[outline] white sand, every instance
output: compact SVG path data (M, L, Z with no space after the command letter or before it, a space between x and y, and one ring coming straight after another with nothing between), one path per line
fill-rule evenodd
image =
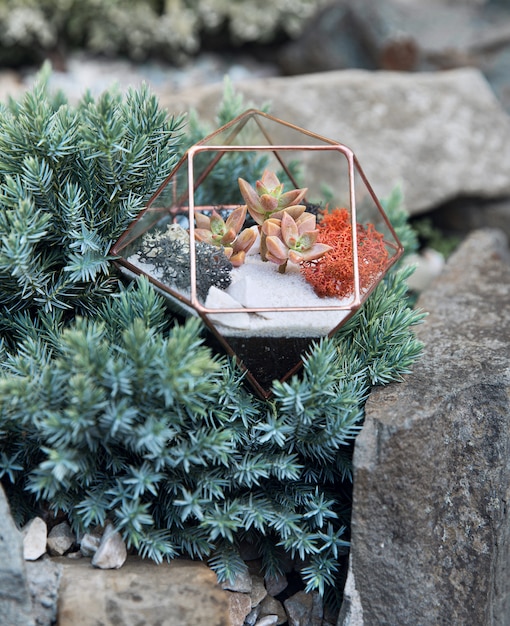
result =
M353 299L324 298L318 297L311 286L301 275L297 265L288 263L285 274L278 273L278 265L271 262L262 262L258 255L250 255L242 266L232 271L232 284L225 292L247 308L287 308L304 307L306 311L271 311L248 314L249 326L242 328L238 327L237 320L231 323L228 316L235 318L237 314L209 314L219 331L226 336L294 336L315 337L324 336L332 330L349 314L350 310L317 310L318 307L334 307L349 306ZM210 308L214 308L214 299L208 298L206 305ZM224 303L217 307L227 308Z
M270 262L262 262L258 255L249 255L244 265L232 270L232 285L225 291L212 287L206 302L207 308L220 310L219 312L206 314L221 334L227 337L233 336L318 337L326 335L339 325L350 312L349 308L340 311L338 307L349 307L353 299L324 298L318 297L311 286L301 275L297 265L289 263L285 274L278 273L278 265ZM141 262L136 254L127 260L147 274L161 281L160 273L151 265ZM249 313L242 309L263 308L285 308L304 307L306 311L266 311L258 313ZM190 310L170 295L164 294L188 315ZM222 313L220 309L237 308L242 310L238 313ZM318 307L337 307L336 310L318 310ZM181 294L189 299L189 293Z

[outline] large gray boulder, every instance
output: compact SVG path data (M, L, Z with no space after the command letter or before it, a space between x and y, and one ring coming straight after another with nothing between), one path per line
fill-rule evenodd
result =
M374 391L367 404L365 425L355 444L351 566L339 626L471 624L477 626L500 626L510 624L510 523L508 506L510 492L510 257L504 235L498 230L480 230L473 233L450 260L444 272L417 303L430 312L417 334L425 344L424 355L404 382Z
M495 198L510 194L510 118L503 109L482 74L476 69L460 69L450 71L429 73L373 72L362 70L335 71L288 77L276 77L236 83L236 89L259 108L264 102L271 102L270 111L274 116L349 146L355 153L376 194L382 196L388 195L396 184L402 184L407 208L411 214L421 213L459 196ZM223 86L217 84L183 91L177 94L161 92L160 103L172 112L182 112L194 108L203 119L213 120L223 92Z
M0 623L10 626L33 626L32 605L27 580L23 555L23 541L22 536L12 520L8 503L1 485L0 486Z

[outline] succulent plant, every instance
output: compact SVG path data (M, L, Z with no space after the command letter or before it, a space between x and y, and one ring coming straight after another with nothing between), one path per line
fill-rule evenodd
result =
M261 228L266 237L266 259L279 265L279 271L284 273L288 261L298 264L304 261L318 260L333 248L325 243L316 243L319 232L316 228L316 215L304 212L296 220L288 213L284 211L281 219L271 218L265 221Z
M197 228L195 230L195 239L215 246L222 247L225 254L234 267L243 265L246 253L252 246L257 236L256 232L250 228L241 231L246 219L247 206L242 206L231 212L225 221L217 211L213 210L210 217L199 211L195 211L195 220Z
M281 183L275 173L266 169L263 173L261 179L257 181L255 188L242 178L238 179L239 188L244 199L249 213L255 222L260 225L270 218L276 218L281 219L284 211L296 219L305 211L306 207L299 204L308 190L307 188L299 189L294 189L283 193L283 183Z

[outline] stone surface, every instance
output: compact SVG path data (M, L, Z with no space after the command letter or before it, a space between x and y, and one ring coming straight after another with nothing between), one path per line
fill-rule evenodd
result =
M444 268L445 262L444 256L439 252L433 249L425 249L418 253L414 253L407 255L404 261L404 265L409 265L414 267L414 271L407 281L409 289L420 293L426 289L432 282L436 278L441 274Z
M484 198L496 198L510 194L510 172L506 164L510 159L510 119L495 96L486 80L478 70L468 68L441 72L414 73L354 70L335 71L288 77L279 77L239 82L235 88L257 107L269 100L274 116L349 146L355 153L376 194L383 197L388 195L398 183L402 185L406 206L411 214L422 213L454 198L468 195ZM160 101L171 113L195 108L204 119L213 120L224 89L221 85L211 85L174 94L162 94Z
M251 606L254 607L258 606L268 594L267 590L264 583L262 576L254 575L252 578L252 586L250 594L251 602Z
M255 626L256 624L259 620L260 610L260 606L255 606L246 617L244 622L245 626Z
M249 594L226 591L229 604L229 626L243 626L245 619L250 613L252 608Z
M268 615L258 620L255 624L255 626L276 626L278 622L278 616L276 615Z
M247 569L236 576L233 581L226 581L221 584L222 588L227 590L244 593L251 593L252 589L252 578Z
M62 568L55 560L46 556L36 561L26 563L26 574L32 602L32 609L36 626L53 626L57 623L58 609L58 593Z
M22 529L23 541L23 552L25 560L29 561L36 560L46 553L47 537L47 524L41 517L32 518Z
M307 73L356 68L363 69L376 69L376 65L366 47L357 35L357 31L354 27L351 12L348 0L343 0L329 3L323 8L310 20L306 29L298 38L282 46L277 52L276 57L279 66L285 75L298 75Z
M417 302L429 311L429 317L416 331L425 344L424 354L403 383L376 390L368 400L364 427L356 442L354 457L354 483L351 564L346 594L348 600L338 622L344 626L391 624L478 624L488 626L510 623L510 522L507 506L510 496L510 256L505 237L499 230L476 230L450 259L443 273Z
M278 619L277 622L278 626L287 622L287 616L284 608L281 602L273 597L269 595L260 603L261 612L260 610L260 618L269 615L277 615Z
M182 560L178 560L158 565L131 556L120 570L102 570L93 568L87 560L71 561L65 558L56 559L62 567L62 575L60 589L58 626L98 626L98 624L122 626L230 626L227 593L219 587L215 574L203 564Z
M343 599L339 616L337 626L364 626L363 615L363 608L359 592L356 587L353 570L351 567L348 573L343 592Z
M53 556L61 556L71 549L71 548L75 542L75 536L67 522L61 522L52 528L48 534L47 543L48 553Z
M115 531L112 525L107 525L100 542L99 546L92 559L92 566L103 569L120 569L124 564L127 557L127 551L125 543L119 532Z
M299 591L289 598L284 601L285 610L289 619L289 626L316 626L320 626L322 619L322 615L318 623L312 620L313 598L312 594L303 591Z
M506 110L510 112L510 88L508 70L508 60L510 56L510 14L506 0L498 2L431 0L426 3L420 0L358 0L354 3L347 0L335 0L318 11L298 38L277 49L276 58L283 74L292 75L329 70L360 68L373 70L382 69L405 71L424 71L449 69L469 66L481 69L502 102Z
M80 550L83 556L88 556L92 557L97 551L101 542L101 535L97 534L93 534L85 533L81 539L80 544Z
M11 516L9 506L2 487L0 484L0 609L1 623L11 626L34 626L30 594L26 578L25 562L23 556L23 541L21 533L17 529Z
M288 584L288 580L286 575L283 574L279 575L268 575L264 577L265 582L265 586L269 595L275 596L281 593L287 588Z
M498 6L493 2L483 4L472 2L430 0L426 3L416 0L359 0L355 3L348 0L335 0L321 9L301 35L279 51L277 58L285 71L289 74L353 67L367 67L402 70L416 70L433 66L439 69L476 63L482 52L492 52L495 48L508 44L510 37L510 16L507 6Z

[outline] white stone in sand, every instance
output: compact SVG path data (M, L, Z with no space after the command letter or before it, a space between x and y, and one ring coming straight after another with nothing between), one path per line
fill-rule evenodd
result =
M284 274L280 273L277 265L271 262L263 262L258 255L248 255L244 264L232 271L232 283L225 292L247 309L258 308L283 309L279 311L263 311L249 314L249 325L242 328L231 322L230 318L237 314L215 314L215 324L218 330L226 336L272 336L289 337L294 336L317 337L326 335L336 327L349 313L350 309L340 310L341 306L349 306L353 299L323 298L316 295L311 286L302 276L297 265L289 263ZM228 308L219 304L214 297L207 302L210 308ZM300 307L308 310L290 311L285 309Z
M205 304L206 308L217 309L227 309L236 308L242 311L244 307L239 301L235 299L225 291L213 286L209 290ZM221 323L227 321L229 327L239 329L246 329L250 327L250 315L244 311L239 313L208 314L208 318L213 322Z

